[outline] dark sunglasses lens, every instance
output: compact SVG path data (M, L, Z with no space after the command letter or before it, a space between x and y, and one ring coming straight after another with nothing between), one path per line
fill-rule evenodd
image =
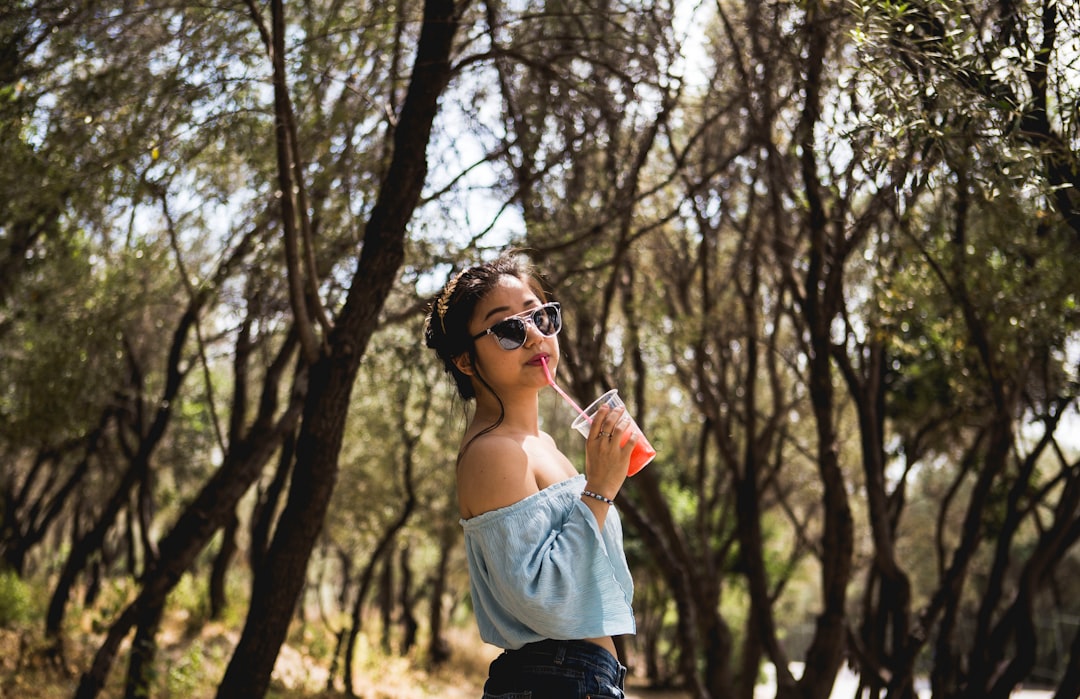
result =
M561 329L561 318L558 307L552 305L548 305L539 309L533 313L532 318L534 324L542 335L549 336L553 335Z
M524 344L526 336L526 326L523 320L516 318L511 318L500 322L492 327L492 331L500 345L503 349L510 350L516 349L520 347Z

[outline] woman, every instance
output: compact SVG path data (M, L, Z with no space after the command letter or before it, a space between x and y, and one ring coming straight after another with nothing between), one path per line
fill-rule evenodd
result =
M472 599L482 639L505 650L491 665L483 698L572 699L576 697L622 697L626 669L618 662L612 636L635 632L632 604L633 586L623 550L621 524L612 502L621 488L637 438L623 409L601 408L594 419L586 444L585 474L580 474L538 423L539 392L547 386L544 361L553 373L559 362L558 333L562 325L560 305L550 302L536 276L524 261L508 256L467 269L451 279L435 300L425 327L427 345L436 351L463 399L476 399L475 410L463 435L457 461L457 490L470 574Z

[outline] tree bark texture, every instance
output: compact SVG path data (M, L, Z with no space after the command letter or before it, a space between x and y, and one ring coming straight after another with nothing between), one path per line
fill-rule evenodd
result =
M320 532L337 477L338 461L353 383L362 357L404 257L405 230L418 201L426 175L426 150L440 97L449 82L451 52L458 22L455 3L450 0L427 0L413 73L394 138L394 153L367 225L360 259L344 306L322 354L310 369L310 389L298 440L291 488L263 567L256 572L248 621L216 695L222 699L260 698L265 695L280 647L284 641L305 578L308 560Z

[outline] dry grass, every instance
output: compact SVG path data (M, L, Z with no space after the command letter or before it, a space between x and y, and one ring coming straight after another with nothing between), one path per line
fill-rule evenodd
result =
M474 629L455 629L448 634L453 659L438 669L429 669L416 657L385 655L376 644L363 643L358 647L354 689L362 699L479 699L489 663L499 651L480 642ZM216 623L201 626L197 632L177 633L183 626L173 624L161 634L160 672L151 695L157 699L213 699L217 683L228 662L239 632ZM0 629L0 699L68 699L74 694L79 673L88 666L97 637L85 634L80 643L72 639L68 664L63 669L44 659L41 645L32 632ZM269 699L342 699L345 695L340 686L333 693L325 690L327 668L308 651L319 644L307 634L283 647L277 662ZM672 690L650 690L631 680L626 699L688 699L689 693ZM125 659L120 657L102 699L124 696L122 687ZM832 697L851 697L854 690L853 679L842 672ZM1052 691L1017 690L1012 699L1050 699ZM775 697L775 691L761 687L755 696L767 698Z
M425 668L423 664L410 657L388 656L364 644L358 650L356 692L365 699L426 699L432 697L451 699L478 699L482 693L482 686L490 662L498 654L498 650L479 641L475 633L462 629L453 629L447 635L452 651L451 660L436 669Z
M354 689L364 699L479 699L489 663L500 651L479 641L474 628L450 630L447 635L453 653L450 661L437 668L430 668L417 656L386 655L376 644L362 639L356 654ZM151 696L161 699L212 699L239 635L237 630L213 623L187 629L182 618L173 618L160 635L159 673ZM0 630L0 699L69 699L74 693L80 672L89 666L91 656L101 638L89 632L69 642L68 662L63 668L47 660L33 631ZM312 652L325 640L300 632L279 653L269 696L275 699L335 699L346 696L339 681L336 691L326 692L327 665ZM102 698L122 696L123 675L126 668L125 657L120 656ZM627 692L628 699L686 699L683 693L651 691L635 687Z
M375 645L361 641L354 670L354 690L365 699L462 699L479 697L487 666L498 651L477 641L468 631L458 630L450 633L452 660L438 668L428 668L417 657L386 655ZM0 629L0 699L68 699L75 691L79 675L89 664L99 638L95 634L68 642L67 662L62 666L47 659L34 631ZM160 636L159 670L152 696L180 699L211 699L239 635L237 631L217 624L206 624L196 633L181 632L173 623ZM284 645L277 660L269 696L278 699L329 698L345 696L339 681L336 691L326 692L327 663L313 656L303 638ZM102 697L122 696L123 674L126 668L125 657L119 657Z

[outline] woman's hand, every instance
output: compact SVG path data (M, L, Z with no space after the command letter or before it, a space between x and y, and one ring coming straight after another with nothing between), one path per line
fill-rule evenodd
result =
M633 423L626 411L625 407L612 408L605 405L600 407L594 417L586 445L586 489L610 499L615 498L627 476L631 453L638 439L638 432L632 428Z

